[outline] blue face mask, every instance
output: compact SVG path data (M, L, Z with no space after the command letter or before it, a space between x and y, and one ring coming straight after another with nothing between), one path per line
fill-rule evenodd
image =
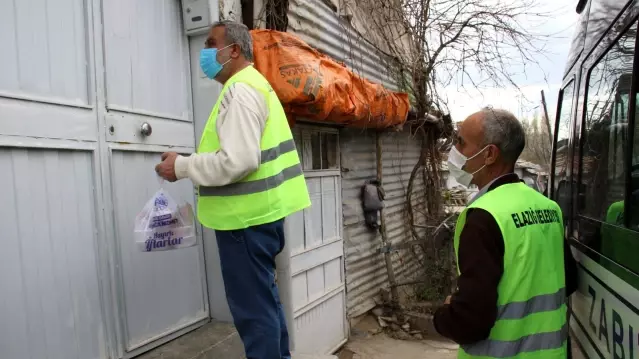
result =
M202 70L206 76L210 79L214 79L219 73L223 68L231 59L227 60L224 64L220 64L217 59L218 52L233 45L229 45L219 50L216 48L205 48L201 50L200 55L200 65Z

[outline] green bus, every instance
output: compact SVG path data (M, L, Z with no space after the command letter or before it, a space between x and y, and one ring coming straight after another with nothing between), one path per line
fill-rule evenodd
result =
M637 53L637 35L639 11L639 1L613 0L581 0L576 9L580 16L572 43L557 106L549 190L549 196L558 202L563 211L567 237L579 267L579 289L570 297L570 331L583 356L590 358L639 359L639 120L638 111L639 57Z

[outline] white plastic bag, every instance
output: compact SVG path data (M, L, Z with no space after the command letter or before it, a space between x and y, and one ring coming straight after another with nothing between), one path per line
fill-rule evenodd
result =
M193 213L191 205L187 203L179 207L165 190L161 188L154 195L146 204L142 210L137 216L135 222L135 240L140 250L144 252L161 251L188 247L193 246L198 242L196 238Z

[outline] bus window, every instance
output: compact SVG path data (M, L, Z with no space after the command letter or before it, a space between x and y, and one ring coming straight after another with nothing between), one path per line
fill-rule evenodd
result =
M556 134L555 155L553 170L552 197L560 206L565 216L569 212L570 186L568 182L567 183L570 169L568 166L568 153L570 129L572 114L574 87L574 80L567 84L561 92L561 98L558 121L555 130Z
M606 220L608 209L613 203L625 200L625 174L624 155L627 145L629 96L634 54L634 39L626 34L616 43L591 71L589 76L584 127L583 145L581 149L581 183L585 201L580 204L581 214L596 220ZM636 26L630 33L636 33Z
M628 227L636 231L639 231L639 123L639 119L636 113L639 108L639 96L635 95L635 122L633 132L633 141L630 172L630 180L631 180L629 188L630 193L629 200L629 204L626 209L631 215L628 216L627 223Z
M636 233L627 227L632 222L629 210L632 206L625 203L627 186L626 176L631 165L626 161L626 154L629 149L628 133L630 96L637 26L635 23L608 51L591 70L588 79L588 83L582 145L580 151L580 177L578 212L580 219L580 229L579 240L608 259L602 259L601 264L619 276L628 280L626 272L611 264L609 260L639 273L639 267L636 258L639 253L639 240Z

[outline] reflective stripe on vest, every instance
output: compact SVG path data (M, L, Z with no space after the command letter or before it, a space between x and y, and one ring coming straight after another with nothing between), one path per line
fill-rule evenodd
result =
M512 302L504 305L498 306L498 319L520 319L535 313L555 310L559 309L565 303L566 295L565 287L562 287L559 291L549 294L544 294L536 296L526 301L518 302Z
M239 181L228 185L216 187L199 186L198 191L198 219L204 226L218 230L237 230L275 221L310 206L310 200L304 176L295 144L284 110L275 93L265 78L250 65L236 74L226 82L206 124L197 153L215 152L221 148L216 127L218 111L225 94L234 83L241 82L257 90L263 95L268 107L269 113L265 123L260 144L261 152L261 160L258 169Z
M199 186L199 196L229 196L249 194L265 191L279 186L286 181L302 174L303 174L300 164L297 164L292 166L285 168L280 172L272 176L257 180L235 183L225 186L215 187ZM261 164L276 160L280 155L297 150L293 139L282 141L278 146L261 151Z
M561 348L567 338L568 333L567 325L566 324L559 330L551 332L533 334L522 337L516 340L509 341L488 339L471 345L461 345L465 352L471 355L499 358L506 358L515 356L520 353L551 349ZM550 311L558 310L564 305L566 298L566 293L565 288L562 288L555 293L536 296L527 301L519 302L512 302L504 305L498 306L498 320L505 320L522 319L532 314Z
M504 242L504 271L498 287L497 319L487 339L473 344L460 346L459 358L517 358L525 356L526 359L564 359L566 355L567 328L566 319L566 298L563 256L563 229L561 211L556 203L546 198L523 183L515 183L502 185L484 194L468 206L460 215L456 226L454 242L456 255L459 250L459 239L466 220L467 210L474 208L480 208L490 213L500 228ZM538 280L542 272L545 280Z
M568 334L568 326L565 324L560 330L552 332L531 334L513 341L489 340L485 340L475 344L462 346L465 352L470 355L480 357L509 358L517 356L518 354L545 350L558 349L563 347L566 341Z
M200 187L199 192L200 196L233 196L244 195L262 192L278 187L287 180L291 179L303 174L300 164L297 164L286 168L277 174L272 176L257 180L244 182L237 182L229 185L217 187Z

